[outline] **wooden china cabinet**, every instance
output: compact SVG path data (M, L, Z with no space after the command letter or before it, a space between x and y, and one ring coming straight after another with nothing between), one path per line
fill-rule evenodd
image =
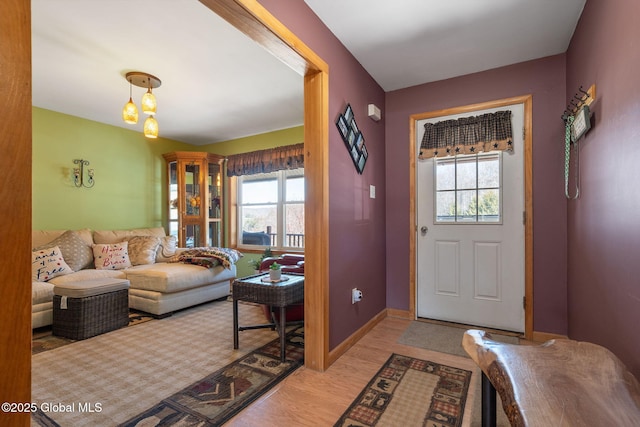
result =
M199 247L222 246L222 178L222 164L224 157L215 154L203 152L171 152L163 155L167 163L168 191L168 216L169 234L177 236L179 247Z

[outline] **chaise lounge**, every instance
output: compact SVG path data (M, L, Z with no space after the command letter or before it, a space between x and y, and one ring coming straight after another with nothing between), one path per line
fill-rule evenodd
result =
M202 266L202 259L189 263L179 257L189 251L184 248L176 248L175 236L167 236L162 227L125 230L33 230L32 245L34 249L34 276L32 282L32 328L52 325L53 315L53 286L102 278L125 279L130 282L128 302L129 307L161 317L169 315L174 311L227 296L230 292L230 286L236 277L235 262L240 254L232 250L225 250L232 255L211 261L207 264L208 268ZM62 259L64 265L42 266L51 259L52 254ZM114 258L114 250L121 250L122 256ZM108 255L103 258L101 251ZM35 255L39 251L42 256Z

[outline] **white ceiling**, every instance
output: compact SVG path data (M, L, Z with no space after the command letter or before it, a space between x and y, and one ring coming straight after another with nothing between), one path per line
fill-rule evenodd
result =
M32 0L33 105L117 126L141 131L143 116L137 125L126 125L121 118L121 111L129 96L129 86L123 75L129 71L145 71L162 79L162 86L153 91L158 101L158 119L161 136L197 145L211 143L301 125L303 121L303 85L302 78L195 0ZM364 0L304 0L386 91L398 89L560 53L566 50L586 0L397 0L393 2ZM134 86L134 101L138 104L144 90Z

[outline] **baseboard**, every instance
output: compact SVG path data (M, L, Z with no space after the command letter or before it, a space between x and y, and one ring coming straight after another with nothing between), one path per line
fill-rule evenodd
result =
M335 348L329 352L328 359L328 366L330 366L340 357L370 331L381 321L387 316L387 310L385 309L375 316Z
M415 320L412 316L410 311L408 310L403 310L387 308L387 316L409 320Z
M543 343L544 342L555 339L567 339L569 338L565 335L556 334L552 333L540 332L534 331L532 335L532 340L535 342Z

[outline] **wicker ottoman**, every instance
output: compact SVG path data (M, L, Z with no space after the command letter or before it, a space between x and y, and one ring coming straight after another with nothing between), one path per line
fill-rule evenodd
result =
M127 325L129 320L128 297L129 280L119 279L104 278L104 279L89 280L61 285L56 285L54 289L52 334L76 340L81 340L120 328Z

